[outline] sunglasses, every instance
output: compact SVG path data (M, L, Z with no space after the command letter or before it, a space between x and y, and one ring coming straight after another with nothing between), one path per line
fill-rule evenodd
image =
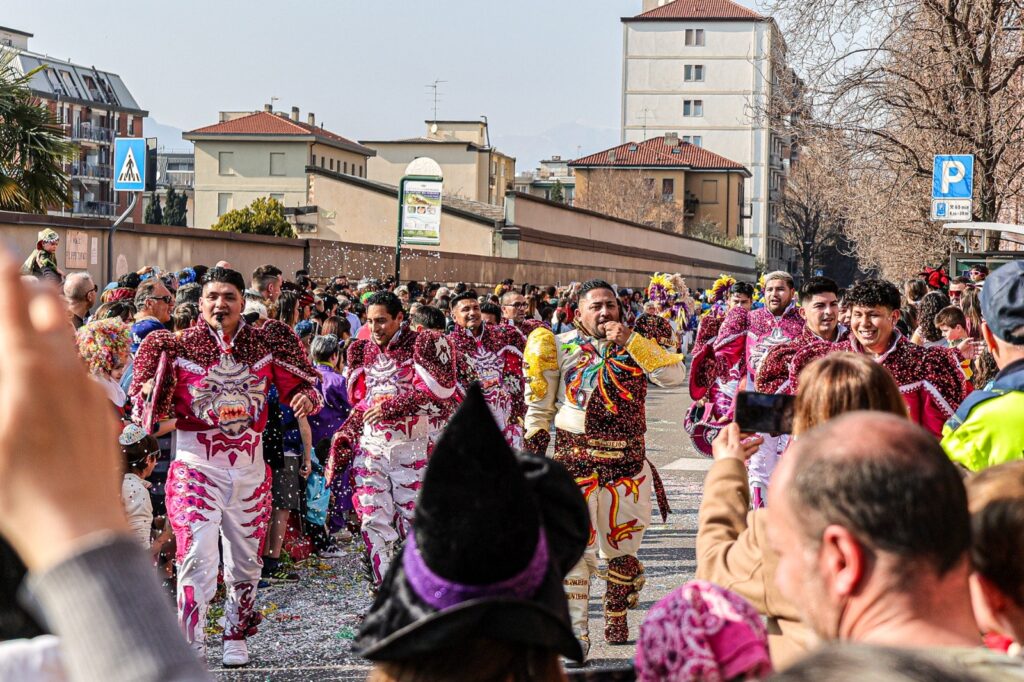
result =
M516 302L518 303L506 304L505 307L522 308L526 308L528 307L528 303L524 302Z
M157 300L169 305L174 302L174 298L169 295L165 295L163 296L152 296L148 298L151 300Z

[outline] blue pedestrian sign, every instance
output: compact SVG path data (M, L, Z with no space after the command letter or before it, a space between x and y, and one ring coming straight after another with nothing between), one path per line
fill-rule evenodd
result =
M144 191L146 174L146 138L116 138L114 149L114 191Z
M971 199L973 194L973 167L974 159L973 155L936 155L934 158L932 199Z

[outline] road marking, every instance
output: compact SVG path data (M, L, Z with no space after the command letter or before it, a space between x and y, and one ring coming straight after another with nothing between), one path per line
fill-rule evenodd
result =
M687 457L682 457L666 465L657 468L662 471L669 470L692 471L705 471L709 470L713 462L710 458L705 459L703 458L700 459Z

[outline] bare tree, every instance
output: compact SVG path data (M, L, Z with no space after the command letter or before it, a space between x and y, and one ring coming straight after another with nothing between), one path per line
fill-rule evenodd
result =
M997 221L1003 204L1024 194L1024 56L1021 0L768 0L767 8L780 20L790 41L788 54L800 75L809 114L803 121L802 139L811 140L827 131L846 147L849 163L835 172L844 174L851 202L845 211L846 229L862 259L890 277L920 266L922 262L945 259L949 242L928 218L933 154L972 153L975 157L975 221Z
M575 206L630 221L679 233L683 231L684 213L682 204L662 196L654 181L639 170L602 168L586 171L585 182L580 182L581 171L577 169L577 190Z

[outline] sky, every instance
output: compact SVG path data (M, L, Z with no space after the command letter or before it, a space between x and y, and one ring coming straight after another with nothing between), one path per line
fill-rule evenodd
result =
M557 154L567 159L618 144L621 100L622 17L639 14L643 0L435 0L429 3L412 0L177 0L173 2L104 0L86 6L69 0L4 0L0 9L0 25L33 33L29 49L119 74L153 123L145 134L157 132L164 147L183 148L173 129L187 130L215 123L220 110L259 110L273 97L276 111L300 107L302 121L311 110L327 129L352 139L387 139L422 135L434 109L429 83L440 79L438 119L488 119L492 143L502 151L517 157L517 171L534 169L541 158Z

